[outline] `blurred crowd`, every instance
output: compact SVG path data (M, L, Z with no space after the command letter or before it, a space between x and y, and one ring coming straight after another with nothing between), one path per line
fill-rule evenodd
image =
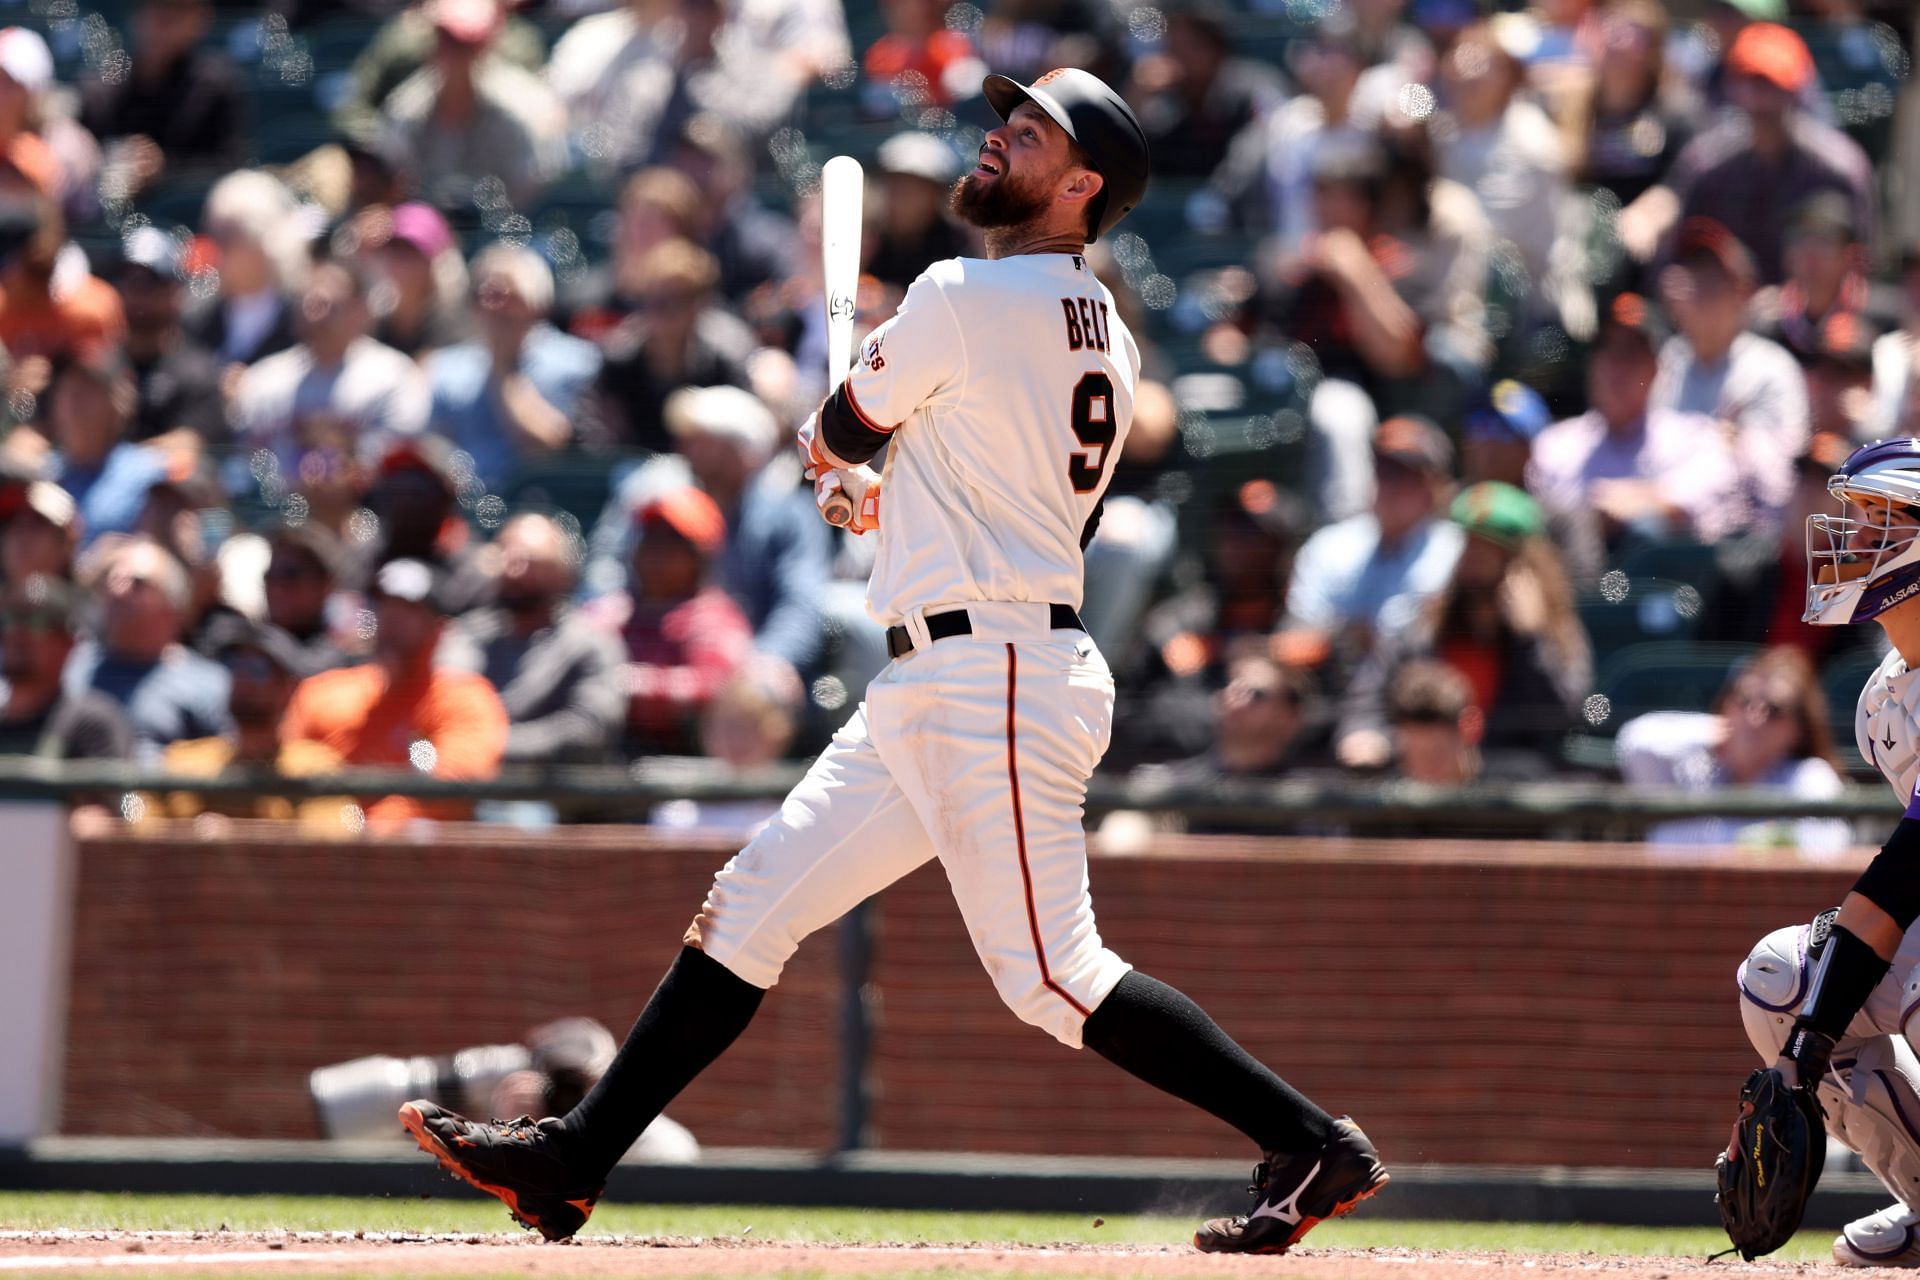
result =
M930 261L979 249L945 199L990 122L979 79L1076 64L1122 87L1149 131L1157 177L1144 205L1091 253L1146 353L1136 417L1088 558L1086 617L1122 684L1110 770L1202 789L1226 777L1396 777L1440 786L1582 773L1695 790L1754 784L1824 799L1864 767L1845 728L1877 636L1803 626L1804 520L1852 444L1920 426L1920 99L1910 82L1911 15L1845 0L1709 0L1671 12L1653 0L1240 0L879 0L463 0L0 4L0 487L0 752L59 759L134 758L178 775L384 767L475 780L507 768L701 754L743 771L816 749L887 657L861 595L874 547L821 522L788 441L826 390L817 167L826 154L854 153L870 173L859 324L879 324ZM368 796L292 802L174 794L130 798L124 815L263 814L380 829L473 806ZM1702 822L1662 827L1660 841L1844 845L1843 824ZM674 804L658 822L737 825L768 810Z

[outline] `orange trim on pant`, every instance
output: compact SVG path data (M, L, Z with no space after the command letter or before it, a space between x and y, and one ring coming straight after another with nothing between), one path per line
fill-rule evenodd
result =
M1016 759L1015 723L1017 662L1014 645L1006 644L1008 659L1007 737L1009 774L1017 848L1033 945L1043 986L1064 1000L1084 1018L1090 1016L1090 1011L1051 978L1037 917L1026 845Z

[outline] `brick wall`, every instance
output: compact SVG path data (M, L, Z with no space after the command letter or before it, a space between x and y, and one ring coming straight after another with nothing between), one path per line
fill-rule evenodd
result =
M1724 1142L1730 1098L1752 1060L1733 1003L1732 971L1757 936L1836 901L1860 865L1769 853L1653 858L1636 849L1593 846L1206 840L1171 841L1153 857L1096 857L1091 874L1104 937L1138 966L1188 991L1253 1052L1328 1106L1360 1117L1390 1158L1410 1161L1699 1167ZM434 842L303 843L286 832L244 824L232 836L95 840L82 842L64 1123L67 1133L311 1136L304 1075L313 1066L370 1052L435 1053L515 1035L548 1016L588 1012L623 1035L728 849L613 828L530 836L445 827ZM1011 1019L979 969L938 869L927 868L887 892L874 910L870 1143L884 1148L1180 1156L1243 1155L1246 1144L1222 1125ZM672 1109L709 1144L826 1147L837 1129L838 946L825 934L804 947L746 1037Z

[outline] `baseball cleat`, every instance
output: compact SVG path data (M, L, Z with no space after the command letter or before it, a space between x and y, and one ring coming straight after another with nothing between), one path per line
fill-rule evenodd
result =
M468 1184L503 1201L517 1222L539 1233L550 1242L572 1237L585 1223L605 1186L583 1183L556 1149L551 1119L536 1122L525 1116L509 1121L476 1122L422 1099L402 1104L398 1118L422 1149L435 1157L444 1169Z
M1848 1224L1835 1239L1832 1248L1834 1259L1843 1266L1912 1268L1920 1266L1920 1215L1902 1204L1896 1204Z
M1285 1252L1321 1221L1345 1215L1388 1183L1389 1178L1372 1143L1349 1117L1337 1119L1334 1134L1320 1151L1289 1157L1271 1153L1256 1167L1250 1192L1257 1198L1254 1210L1248 1215L1208 1220L1194 1235L1195 1247L1204 1252L1277 1254Z

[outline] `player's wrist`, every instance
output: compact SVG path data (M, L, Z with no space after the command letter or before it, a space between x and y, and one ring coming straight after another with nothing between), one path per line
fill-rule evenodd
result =
M1829 1070L1836 1038L1808 1024L1805 1018L1799 1018L1794 1024L1776 1067L1781 1073L1790 1087L1817 1088Z

